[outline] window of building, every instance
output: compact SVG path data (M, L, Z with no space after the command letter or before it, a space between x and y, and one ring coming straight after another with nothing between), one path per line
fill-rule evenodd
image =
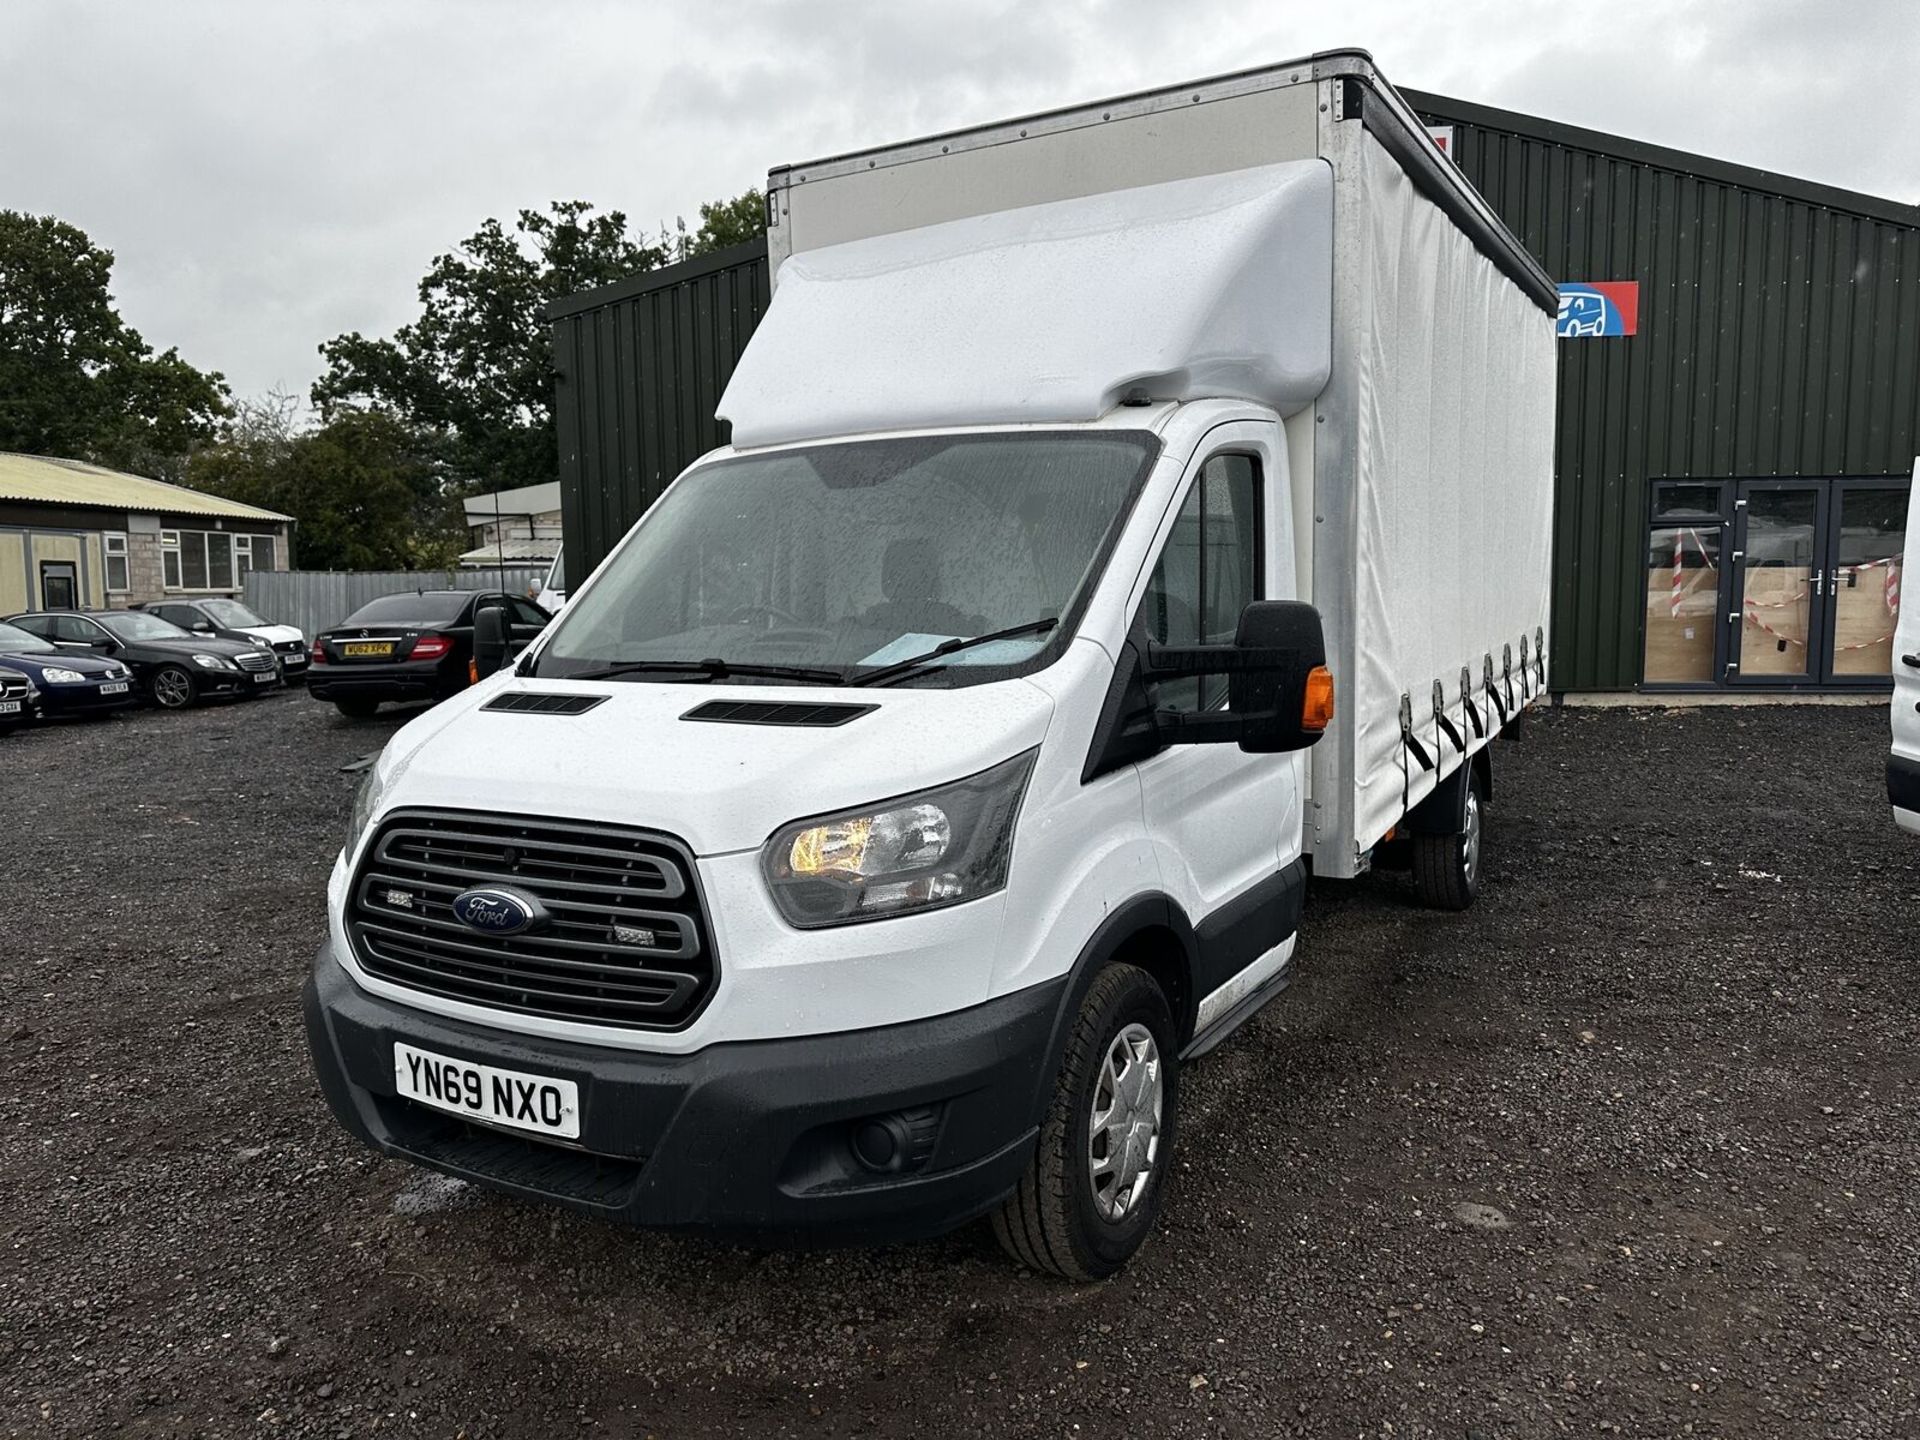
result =
M233 537L223 532L206 532L204 538L206 547L208 584L209 588L218 589L234 588L234 568Z
M247 568L270 568L272 539L268 537L235 536L226 532L185 530L162 532L165 588L190 591L237 589ZM262 566L263 547L269 564Z
M123 594L131 590L128 548L128 537L124 534L108 533L103 536L105 567L105 587L109 594Z
M1244 607L1259 596L1259 510L1257 461L1247 455L1227 454L1209 458L1187 495L1153 573L1143 604L1143 616L1150 639L1171 646L1231 643ZM1154 703L1159 708L1189 711L1219 706L1226 698L1227 678L1217 676L1165 682L1155 688Z

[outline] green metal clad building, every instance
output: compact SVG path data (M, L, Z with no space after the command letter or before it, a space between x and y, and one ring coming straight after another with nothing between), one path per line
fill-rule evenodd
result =
M1562 286L1552 675L1558 691L1854 689L1887 685L1907 492L1920 442L1920 208L1444 97L1403 92L1496 211ZM552 309L567 569L584 576L687 463L727 438L713 414L734 363L771 298L766 251L758 242L578 295Z

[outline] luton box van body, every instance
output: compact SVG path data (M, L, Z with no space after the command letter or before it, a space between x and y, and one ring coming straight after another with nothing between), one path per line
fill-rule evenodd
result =
M1364 55L1350 52L772 173L776 292L719 405L733 440L680 475L520 660L399 732L367 779L329 888L331 926L307 994L311 1049L340 1121L383 1151L508 1191L642 1224L860 1242L932 1233L984 1214L1020 1261L1078 1278L1114 1271L1150 1230L1178 1137L1181 1073L1287 985L1307 875L1355 877L1386 843L1406 849L1426 898L1457 909L1474 896L1493 738L1545 690L1555 291Z
M1902 829L1920 835L1920 601L1907 601L1905 589L1896 623L1894 685L1891 706L1892 747L1887 770L1888 790L1896 824ZM1914 487L1911 494L1903 569L1920 572L1920 507L1920 458L1916 458Z

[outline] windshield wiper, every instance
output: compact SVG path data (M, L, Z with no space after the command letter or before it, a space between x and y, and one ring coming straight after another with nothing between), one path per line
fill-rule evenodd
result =
M1031 634L1045 634L1056 628L1060 622L1056 616L1039 619L970 637L950 639L922 654L887 665L866 675L850 679L849 683L864 685L884 685L915 672L927 673L948 667L935 663L952 654L991 642Z
M737 678L767 678L800 680L813 683L842 684L847 677L841 671L774 664L732 663L716 657L695 661L661 660L640 660L614 663L599 668L552 677L579 680L605 680L628 674L649 673L680 674L714 680Z

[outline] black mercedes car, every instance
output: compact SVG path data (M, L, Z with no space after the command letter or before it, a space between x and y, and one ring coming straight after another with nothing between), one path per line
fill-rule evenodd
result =
M242 642L263 642L274 651L284 679L289 682L304 679L309 662L308 645L299 627L271 623L239 601L218 596L176 598L129 607L155 615L193 633Z
M11 673L25 676L39 692L39 712L44 719L71 716L103 718L136 702L133 675L120 660L62 649L50 641L11 624L0 622L0 680ZM8 718L0 713L0 724Z
M315 635L307 688L314 698L330 702L350 718L368 718L383 701L439 701L472 684L475 610L490 604L504 610L509 653L516 652L540 633L550 617L524 597L499 593L456 590L424 590L387 596L371 601L336 625Z
M273 652L263 645L194 635L156 616L138 611L34 611L10 617L10 623L70 654L108 657L126 665L151 701L162 708L182 709L216 696L249 696L280 684L280 673Z

